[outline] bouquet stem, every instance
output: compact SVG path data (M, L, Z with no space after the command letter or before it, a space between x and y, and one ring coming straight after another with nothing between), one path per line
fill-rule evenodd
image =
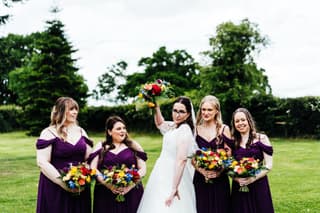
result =
M120 194L117 194L116 198L114 199L118 202L124 202L125 200L125 199L124 195Z
M247 185L242 185L244 186L240 186L239 191L242 192L249 192L249 189Z

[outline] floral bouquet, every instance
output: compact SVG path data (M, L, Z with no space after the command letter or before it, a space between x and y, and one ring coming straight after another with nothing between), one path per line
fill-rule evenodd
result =
M218 149L214 151L210 149L206 148L203 147L195 152L191 158L194 160L195 164L196 167L205 169L206 170L216 171L220 171L225 168L227 168L230 166L231 162L227 155L227 152L223 149ZM206 179L206 183L210 181Z
M79 189L79 193L86 187L91 185L92 179L96 175L96 171L95 169L91 169L88 164L84 163L80 163L76 166L71 164L67 167L63 168L60 172L61 176L60 177L65 184L66 184L68 188L73 189Z
M136 103L136 107L138 110L140 106L146 104L150 108L154 108L156 105L156 101L159 101L159 99L164 98L170 98L174 97L174 94L172 90L169 82L159 79L152 83L147 83L141 86L137 99Z
M122 166L111 166L106 168L102 173L105 183L111 184L113 186L117 188L131 186L140 182L141 178L138 172L138 168L137 170L133 164L131 168L129 168L124 164L120 165ZM118 194L116 198L116 201L120 202L124 202L126 200L125 199L124 195L120 194Z
M264 170L264 167L260 164L258 158L257 160L252 157L243 157L241 160L237 161L238 160L233 160L231 163L231 164L228 169L228 175L232 177L238 177L242 178L253 177L260 173L263 168ZM240 187L239 191L244 192L249 192L249 190L248 186L244 185L246 186L240 186Z

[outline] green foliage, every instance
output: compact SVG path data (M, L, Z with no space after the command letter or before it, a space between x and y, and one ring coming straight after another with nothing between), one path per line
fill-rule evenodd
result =
M314 97L310 97L292 98L282 99L282 105L281 107L284 115L286 115L285 120L285 126L288 136L294 137L303 136L310 136L314 135L318 138L320 138L320 97Z
M199 84L198 73L197 69L198 65L194 60L192 56L188 54L185 50L176 50L172 52L168 52L165 47L161 47L150 57L145 57L140 59L137 65L144 67L144 73L136 73L126 76L126 83L119 86L119 98L126 101L130 97L134 97L138 94L140 86L141 85L147 82L153 82L157 79L162 79L170 82L177 96L182 95L186 92L192 90L197 89Z
M50 121L50 112L53 105L57 98L61 96L68 96L74 98L78 103L81 109L86 103L88 88L84 81L83 77L77 73L78 69L74 66L75 60L70 56L75 51L64 35L63 25L59 20L47 21L48 27L35 42L36 49L33 53L29 63L13 71L9 75L9 86L11 90L15 91L18 96L18 104L23 107L24 112L23 121L29 130L28 134L34 135L38 135L42 129L48 125Z
M35 50L35 45L34 47L35 40L39 39L40 33L33 33L33 34L25 36L20 35L10 34L5 37L0 38L0 104L17 104L17 97L16 93L8 88L9 80L9 75L10 71L11 71L27 64L31 59L32 54Z
M6 105L4 106L0 106L0 132L7 132L19 130L22 126L20 124L19 120L22 114L22 108L14 105Z
M117 65L112 65L111 67L107 68L107 72L103 74L98 78L98 82L97 89L93 91L93 96L98 100L102 98L106 99L108 101L118 103L122 99L115 98L110 97L111 94L118 93L119 84L125 80L125 73L124 73L127 67L127 63L125 61L121 61L116 64Z
M259 53L260 49L268 44L267 38L261 35L257 26L245 19L238 25L231 22L222 23L217 28L216 36L210 38L210 42L211 50L204 52L204 55L211 59L211 64L203 67L200 71L201 83L201 87L200 96L211 94L219 98L223 110L223 114L230 116L233 110L240 106L247 106L252 98L258 95L264 95L271 94L271 88L268 83L268 79L266 75L264 75L264 69L258 68L254 60L254 54ZM229 116L226 120L230 120Z

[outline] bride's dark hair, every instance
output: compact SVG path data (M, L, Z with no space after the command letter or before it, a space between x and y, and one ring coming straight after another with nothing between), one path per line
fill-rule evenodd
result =
M192 131L193 132L194 132L194 128L195 128L193 119L192 118L192 114L194 113L193 110L192 103L190 99L190 98L183 96L178 97L174 102L173 105L176 103L180 103L184 105L185 106L187 111L189 114L188 118L183 122L179 124L178 123L178 128L181 124L186 123L190 126L190 127Z

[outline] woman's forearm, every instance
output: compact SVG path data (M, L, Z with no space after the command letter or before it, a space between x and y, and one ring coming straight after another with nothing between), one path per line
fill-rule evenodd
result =
M164 118L163 117L160 109L159 106L156 106L154 110L155 114L154 112L154 120L155 124L157 127L161 125L164 121Z
M185 167L187 161L185 160L177 160L175 167L175 171L172 185L172 192L175 193L177 191L182 177Z

